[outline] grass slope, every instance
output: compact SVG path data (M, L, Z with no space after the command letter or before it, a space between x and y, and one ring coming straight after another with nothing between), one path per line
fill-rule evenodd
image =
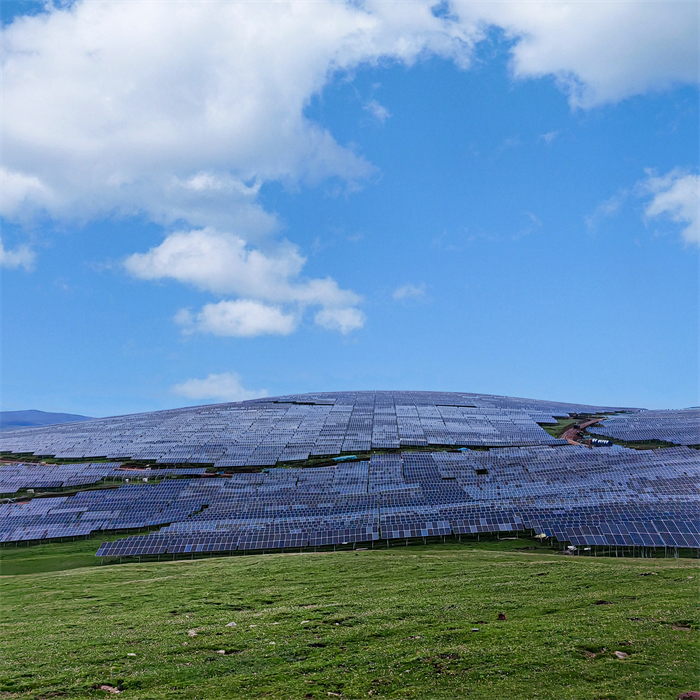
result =
M125 536L100 535L87 539L63 543L57 542L38 545L26 546L7 547L0 549L0 576L6 576L61 571L70 569L97 566L101 566L101 560L95 557L95 553L102 542L115 540Z
M454 545L374 551L255 556L83 568L0 578L2 607L0 698L108 697L110 693L92 688L105 684L121 689L123 698L363 698L491 698L670 699L682 691L698 688L698 568L696 560L575 558ZM613 652L629 654L620 661Z

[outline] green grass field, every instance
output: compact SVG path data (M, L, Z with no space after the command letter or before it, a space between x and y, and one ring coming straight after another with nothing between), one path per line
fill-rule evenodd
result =
M101 536L97 538L91 538L72 542L43 544L30 546L8 547L0 549L0 576L11 576L24 574L41 573L96 566L101 566L101 560L94 556L101 542L119 540L119 536Z
M113 695L101 685L120 690L123 698L394 698L536 698L596 700L675 699L679 692L700 688L698 607L700 571L696 560L582 558L514 551L525 542L403 547L371 551L213 558L188 561L80 567L97 545L91 540L69 544L2 550L0 686L1 698L95 698Z

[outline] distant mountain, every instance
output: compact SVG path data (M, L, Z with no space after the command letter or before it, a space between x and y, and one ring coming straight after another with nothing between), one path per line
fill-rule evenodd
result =
M24 410L22 411L0 411L0 431L12 430L24 428L74 422L78 422L92 420L92 418L80 415L73 414L45 412L37 410Z

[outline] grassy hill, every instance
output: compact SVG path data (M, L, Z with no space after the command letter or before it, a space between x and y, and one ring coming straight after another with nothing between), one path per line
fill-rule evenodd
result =
M3 549L0 698L91 698L112 696L109 686L126 698L405 698L485 698L619 700L624 698L675 699L678 693L700 687L697 661L700 642L698 609L700 572L696 560L580 558L513 551L524 542L416 547L372 551L267 555L79 568L95 542L60 545L60 558L49 561L51 547ZM64 570L8 575L14 572L60 567Z

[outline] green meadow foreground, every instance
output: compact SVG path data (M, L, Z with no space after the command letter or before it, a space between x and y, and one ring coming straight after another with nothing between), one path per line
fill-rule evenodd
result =
M578 698L582 700L675 699L679 692L699 689L698 560L580 558L512 551L516 543L403 547L373 551L229 557L185 561L84 567L96 542L2 550L0 698L106 698L120 690L123 698L367 698Z

